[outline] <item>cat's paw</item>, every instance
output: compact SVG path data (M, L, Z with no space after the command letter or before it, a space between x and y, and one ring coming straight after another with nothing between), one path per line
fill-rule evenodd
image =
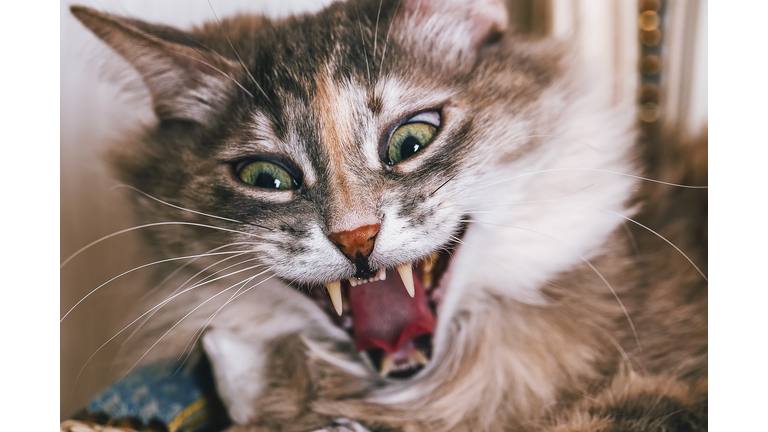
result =
M207 331L201 341L212 365L219 393L235 423L242 425L252 425L279 430L312 431L317 430L363 432L368 430L357 423L337 416L344 415L344 411L315 412L316 404L321 401L327 403L363 393L378 385L378 375L372 375L360 361L350 342L336 339L310 339L307 335L295 333L269 338L260 338L255 335L245 336L227 329L213 329Z

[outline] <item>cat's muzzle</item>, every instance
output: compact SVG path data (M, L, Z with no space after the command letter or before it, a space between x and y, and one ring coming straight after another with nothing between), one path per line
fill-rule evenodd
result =
M393 268L372 269L369 265L368 256L378 230L377 226L354 232L346 232L344 236L329 236L345 254L355 264L357 270L354 277L325 285L327 292L320 285L305 291L328 315L334 323L344 329L353 340L357 351L384 377L404 379L415 375L430 362L432 354L432 342L438 314L447 289L451 259L468 226L466 221L454 237L455 240L420 260Z

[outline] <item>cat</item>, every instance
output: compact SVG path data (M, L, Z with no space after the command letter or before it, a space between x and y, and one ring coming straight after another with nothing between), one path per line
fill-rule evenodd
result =
M199 343L212 364L218 390L238 430L400 430L404 431L599 430L707 430L706 191L677 186L706 184L706 148L697 140L693 157L661 142L639 145L633 105L608 106L592 89L591 78L566 44L516 35L508 30L508 12L501 1L395 0L335 3L316 13L275 20L244 14L185 31L74 6L71 13L137 70L151 95L157 122L115 146L109 157L117 176L132 189L137 218L145 235L148 254L180 265L158 271L163 289L139 308L146 321L130 342L128 363L188 354Z

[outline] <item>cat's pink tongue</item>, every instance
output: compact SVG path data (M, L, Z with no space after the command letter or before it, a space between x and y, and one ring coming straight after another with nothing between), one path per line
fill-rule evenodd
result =
M393 270L387 270L386 280L368 283L349 288L356 347L358 352L373 348L380 348L389 353L395 353L406 343L421 335L434 333L435 321L427 302L427 297L416 273L413 278L415 293L414 299L410 297L398 273Z

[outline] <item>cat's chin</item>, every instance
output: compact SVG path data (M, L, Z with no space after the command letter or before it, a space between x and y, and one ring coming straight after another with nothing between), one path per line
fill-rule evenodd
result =
M377 275L365 280L351 278L340 281L341 304L334 304L325 286L319 284L301 287L291 284L311 298L329 317L334 324L346 331L355 344L356 349L382 377L397 379L407 379L426 367L432 357L432 343L437 321L450 279L450 270L452 258L469 224L464 222L451 242L408 266L376 269ZM404 282L408 277L404 270L412 275L413 282Z

